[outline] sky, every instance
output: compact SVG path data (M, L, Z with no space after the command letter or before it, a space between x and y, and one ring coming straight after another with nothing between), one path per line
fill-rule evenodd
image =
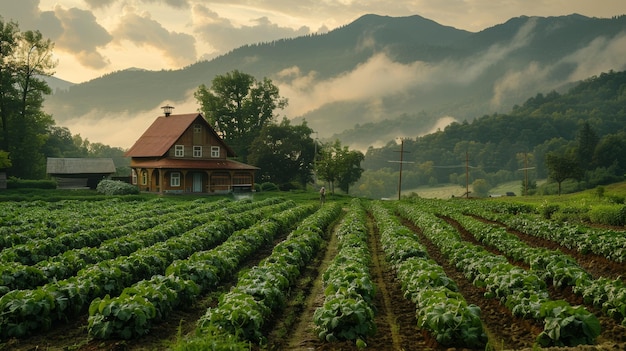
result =
M393 0L124 0L0 0L0 15L4 21L15 20L22 31L36 29L55 43L56 77L75 83L87 81L111 72L132 68L155 70L179 69L203 59L210 59L243 45L328 31L349 23L365 14L396 16L419 15L444 25L475 32L504 22L513 17L525 16L557 16L578 13L586 16L604 18L626 13L626 0Z

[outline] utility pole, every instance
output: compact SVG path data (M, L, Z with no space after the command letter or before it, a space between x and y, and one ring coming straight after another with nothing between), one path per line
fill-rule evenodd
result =
M391 162L399 162L400 166L399 167L399 171L398 192L398 200L402 199L401 198L402 180L402 173L403 163L414 163L412 162L407 162L403 160L403 155L404 153L408 153L408 151L404 151L403 145L404 143L404 139L400 137L401 143L401 148L399 152L400 154L400 161L388 161Z
M479 167L469 165L469 154L467 150L466 152L466 156L464 166L463 164L451 166L433 166L433 168L459 168L463 167L465 168L466 178L466 188L465 197L469 199L469 192L470 194L469 187L469 169L472 168L477 168Z
M528 188L528 170L535 169L535 167L528 167L528 160L527 153L524 153L524 168L518 169L519 170L523 170L524 172L524 196L528 195L527 194Z
M528 195L528 154L524 152L524 196Z
M469 198L469 158L467 150L466 152L466 161L465 165L466 173L466 198Z
M316 186L317 182L317 171L318 147L317 149L318 143L318 132L312 132L316 134L316 136L314 140L314 149L313 168L313 183L314 187Z
M401 191L402 177L403 157L404 151L403 149L404 139L401 139L400 159L399 169L399 173L398 192L398 200L402 199L401 198Z

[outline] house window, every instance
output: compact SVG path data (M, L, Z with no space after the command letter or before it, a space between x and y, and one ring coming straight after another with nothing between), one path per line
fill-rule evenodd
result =
M133 168L131 171L131 184L135 185L137 184L138 178L136 171Z
M198 133L197 134L202 132L202 126L199 124L194 124L193 129L194 133Z
M212 146L211 149L211 157L215 158L220 157L220 147L218 146Z
M142 171L141 178L142 185L147 185L148 181L148 176L147 171Z
M193 146L193 157L202 157L202 146Z
M175 145L175 157L184 157L184 145Z
M170 178L170 186L175 187L180 187L180 172L172 172Z

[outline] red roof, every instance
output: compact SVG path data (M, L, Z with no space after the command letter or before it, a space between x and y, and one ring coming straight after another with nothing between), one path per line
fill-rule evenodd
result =
M133 167L164 169L191 169L214 170L258 170L259 168L254 166L248 165L237 161L225 159L176 159L165 158L161 159L133 159Z
M208 130L215 135L216 138L221 141L221 139L200 113L195 113L191 114L185 114L165 116L158 117L152 124L125 154L128 157L163 157L168 151L188 128L196 121L203 123ZM235 157L234 151L222 141L222 143L227 152L227 157Z

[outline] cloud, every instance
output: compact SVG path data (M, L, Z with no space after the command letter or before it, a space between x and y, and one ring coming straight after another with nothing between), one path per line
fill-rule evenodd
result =
M162 115L163 112L160 107L168 104L175 107L174 114L179 113L196 113L199 107L196 100L192 97L190 91L190 95L186 101L163 101L153 106L147 110L141 111L124 112L112 114L105 111L98 111L94 110L82 116L69 120L65 120L61 123L63 127L67 127L73 134L80 134L83 138L95 143L100 143L125 149L130 148L133 144L153 122L157 117Z
M121 18L118 26L113 32L116 42L120 43L126 40L138 46L147 46L158 50L173 64L179 66L191 64L196 61L195 39L191 35L172 31L169 31L156 21L150 18L150 14L139 15L135 13L133 9L127 7L128 12Z
M17 21L21 30L39 30L47 38L51 39L55 44L55 49L76 55L80 63L91 68L103 68L109 63L97 50L109 43L112 38L104 28L98 24L95 17L91 12L75 8L65 9L57 5L53 11L39 11L39 0L25 0L25 1L0 2L0 13L11 13L10 19L4 19Z
M494 94L490 102L491 108L498 109L502 107L512 100L516 102L529 97L526 92L533 88L543 86L550 70L545 68L541 68L537 62L532 62L523 69L508 72L494 83Z
M611 70L620 71L626 69L626 61L622 58L626 57L626 33L623 32L612 38L601 37L594 40L588 45L576 51L553 64L540 66L537 62L532 62L522 69L508 72L494 84L494 94L490 103L493 108L500 108L513 101L518 101L528 98L531 94L538 93L537 89L547 86L556 87L563 85L569 82L581 80ZM562 70L572 71L566 78L556 80L553 73Z
M164 4L170 6L174 8L185 8L189 7L189 0L139 0L138 3L153 4ZM89 7L95 9L107 7L111 6L116 3L125 3L124 1L118 0L84 0L84 2L88 4Z
M440 62L428 63L419 61L406 64L395 62L384 53L378 53L351 71L326 80L318 81L315 72L301 72L296 66L283 71L276 75L281 94L289 98L290 104L286 109L287 115L296 117L315 110L327 104L342 102L360 102L368 105L382 116L386 112L381 110L380 99L412 93L417 89L427 91L436 86L468 86L481 77L491 66L506 59L516 50L528 44L536 24L532 19L518 31L511 42L493 45L481 54L458 61L446 60Z
M576 80L585 79L601 72L605 72L611 70L620 71L626 69L626 60L623 59L626 57L626 32L622 32L614 37L610 38L601 37L594 40L586 47L570 55L563 59L563 63L574 63L577 67L570 77L571 80Z
M89 11L74 8L66 9L56 5L54 13L61 23L63 30L62 34L57 37L55 41L55 47L68 52L76 54L77 59L82 65L98 69L105 67L109 64L108 60L99 53L98 49L107 45L113 38L103 27L98 24L94 15Z
M296 29L288 27L282 27L274 23L267 17L263 16L249 21L250 25L235 26L229 19L224 18L204 5L197 4L192 7L192 14L194 25L194 31L200 39L207 43L217 51L223 53L246 44L264 42L309 34L312 31L306 26L302 26Z
M405 93L408 89L426 81L433 81L431 74L436 68L422 62L415 62L407 65L392 61L386 54L380 52L364 63L358 66L352 71L327 80L316 82L314 86L304 89L298 88L302 83L285 87L294 97L290 97L290 105L300 110L292 112L297 116L318 108L326 104L344 101L364 101L368 103L384 97Z
M102 8L110 6L119 0L84 0L85 3L91 8L97 9L98 8Z
M13 21L18 22L20 30L39 30L47 37L54 39L60 35L63 31L60 20L55 15L53 11L39 11L39 0L24 0L22 1L0 1L0 17L4 22Z

